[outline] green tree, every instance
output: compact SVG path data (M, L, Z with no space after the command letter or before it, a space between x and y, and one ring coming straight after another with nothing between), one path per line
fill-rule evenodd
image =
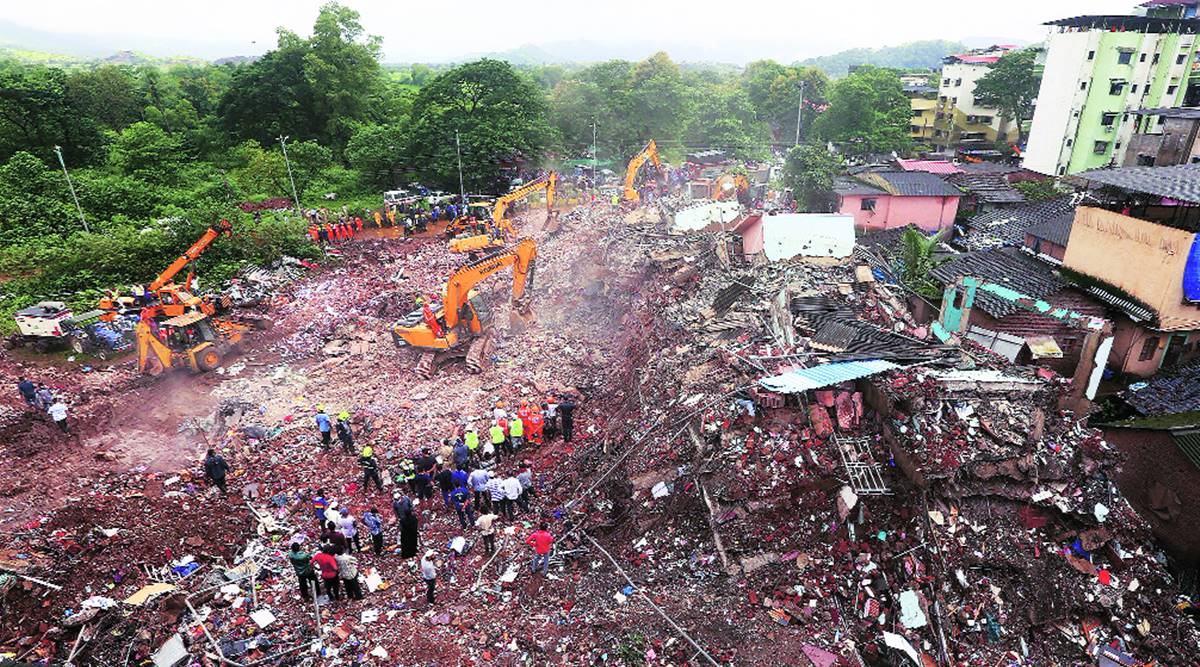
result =
M463 173L469 189L496 192L507 189L506 170L520 166L537 166L553 134L547 119L547 104L542 94L533 83L520 75L506 62L484 59L457 67L438 76L420 90L414 102L410 148L410 161L426 182L451 190L457 185L456 130L461 141Z
M942 232L927 236L915 227L910 227L902 233L899 255L896 259L900 265L902 282L911 289L926 298L939 299L942 293L942 288L930 273L942 262L936 258L934 253L946 234Z
M593 133L592 122L597 125L597 142L602 156L624 159L643 146L645 141L634 126L626 121L631 113L631 98L633 62L614 60L588 67L556 85L551 97L552 119L568 155L585 155L592 142Z
M387 189L400 183L400 175L405 169L405 151L410 141L406 127L399 125L379 125L370 124L357 126L349 141L345 153L346 159L358 172L363 183L376 188Z
M749 97L745 92L731 85L710 85L695 90L694 115L689 121L686 142L691 145L721 149L738 158L762 160L770 156L770 133L766 124L758 120Z
M833 142L844 152L851 155L892 152L904 153L911 149L911 141L908 134L911 115L909 101L904 95L902 84L894 71L864 65L848 76L833 83L829 89L829 108L817 118L814 130L821 139Z
M382 40L379 36L365 36L358 12L335 2L328 2L321 7L303 62L304 72L313 96L312 102L316 116L323 125L323 136L330 143L339 147L344 146L352 131L354 121L365 120L371 116L372 102L378 100L379 83L383 82L379 65ZM292 38L281 36L281 41Z
M637 147L652 139L661 145L669 145L679 138L690 114L690 100L678 67L665 52L659 52L635 65L633 72L632 86L629 97L629 116L623 120L636 130Z
M826 101L826 93L829 83L828 77L819 69L811 67L785 67L773 61L767 60L750 63L738 83L748 94L760 119L769 123L773 133L781 140L794 139L797 119L797 111L800 107L802 84L804 102L801 139L807 138L809 129Z
M789 150L786 157L784 167L784 184L792 189L794 198L809 211L828 211L826 199L833 186L834 177L840 172L843 166L841 158L830 153L823 145L802 144Z
M976 83L974 94L976 103L981 106L998 109L1000 118L1000 135L1005 136L1008 122L1015 122L1018 127L1018 144L1025 142L1024 121L1032 119L1034 103L1039 91L1041 79L1034 66L1038 48L1028 48L1010 52L1001 57Z
M0 168L0 247L22 241L67 233L79 226L78 218L70 198L70 194L61 171L53 169L30 153L22 151L9 158Z
M174 182L181 162L180 142L157 125L142 120L129 126L116 135L109 149L109 164L120 173L150 183L160 184Z

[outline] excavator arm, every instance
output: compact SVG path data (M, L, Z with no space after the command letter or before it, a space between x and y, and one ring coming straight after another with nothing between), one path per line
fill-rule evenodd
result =
M222 220L219 224L209 228L194 244L162 272L148 288L149 292L154 292L168 283L191 262L197 259L221 234L232 235L232 224L227 220Z
M534 193L541 190L546 190L547 212L553 209L558 177L557 172L549 172L547 175L532 182L518 188L497 199L492 212L493 222L507 233L514 233L514 230L506 218L507 209L514 203L522 200Z
M624 186L624 198L628 201L640 201L640 196L635 186L635 180L640 169L647 161L651 161L657 170L661 170L661 164L655 141L651 139L648 144L631 159L627 167Z
M513 278L512 299L514 303L520 302L531 280L533 269L533 263L537 253L536 244L532 239L523 238L514 246L465 265L453 274L447 282L443 300L443 311L446 327L452 329L460 323L460 315L472 289L479 283L499 271L509 266L513 266Z

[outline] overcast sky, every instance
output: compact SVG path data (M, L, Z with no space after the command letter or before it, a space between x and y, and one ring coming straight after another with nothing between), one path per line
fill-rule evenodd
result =
M922 39L1012 39L1033 42L1044 38L1046 20L1082 14L1128 14L1138 0L1008 0L998 3L975 3L959 0L816 2L809 0L769 0L758 3L704 0L608 0L576 2L507 2L492 0L349 0L345 3L359 11L367 32L384 37L385 61L443 61L480 53L504 51L524 45L580 40L609 44L636 43L711 49L715 60L751 60L765 56L787 61L861 46L884 46ZM205 58L259 54L274 46L276 25L307 35L322 0L4 0L3 19L27 28L112 40L112 51L125 48L165 55L192 55ZM26 46L54 52L53 42Z

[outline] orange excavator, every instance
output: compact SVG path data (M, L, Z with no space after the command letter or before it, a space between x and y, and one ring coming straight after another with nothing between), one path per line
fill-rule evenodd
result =
M534 318L529 306L527 292L532 286L535 259L537 254L536 242L525 237L515 245L462 266L447 281L440 303L419 303L420 307L396 323L392 329L392 337L396 347L413 347L419 352L416 370L421 377L431 378L438 366L452 359L464 358L471 372L481 372L486 366L494 346L492 339L493 315L485 297L473 289L483 280L509 266L513 268L511 327L516 330L528 325Z
M510 220L506 216L508 210L514 203L523 200L536 192L546 190L546 206L548 215L552 216L558 181L558 174L552 171L540 178L517 188L497 199L492 210L490 228L487 233L468 236L452 239L449 245L450 250L457 253L474 252L487 249L504 247L507 238L515 236L516 231Z
M661 164L655 141L651 139L647 145L632 158L627 166L623 191L625 200L631 202L639 202L641 197L635 186L637 177L640 169L648 161L652 162L656 170L661 171Z
M208 230L144 289L136 288L132 296L110 294L101 299L100 307L110 321L120 312L140 311L140 318L135 330L135 337L139 371L156 376L166 370L185 366L195 372L211 371L219 367L226 352L243 338L244 332L254 326L267 327L271 322L263 318L249 323L214 317L222 303L192 294L189 287L194 284L195 274L190 268L184 285L176 284L173 279L206 251L218 237L232 235L232 225L225 219Z
M726 200L735 194L740 200L750 189L750 184L747 178L741 174L729 173L720 176L713 183L710 198L716 200Z

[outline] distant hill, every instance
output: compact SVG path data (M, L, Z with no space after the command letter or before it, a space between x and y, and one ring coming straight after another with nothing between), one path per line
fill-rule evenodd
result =
M810 58L798 64L817 67L832 77L840 77L846 75L850 66L867 64L882 67L905 68L937 68L945 56L967 50L963 43L940 40L927 40L874 49L868 48L856 48L825 56Z

